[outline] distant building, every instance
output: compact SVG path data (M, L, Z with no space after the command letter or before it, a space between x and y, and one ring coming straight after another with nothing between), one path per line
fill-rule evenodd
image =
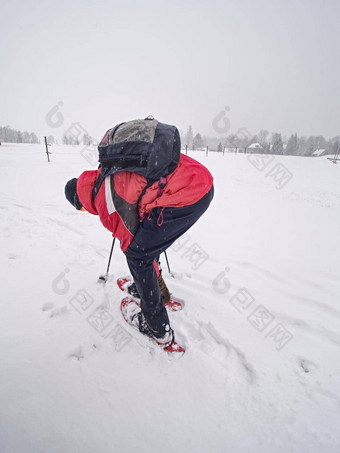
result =
M262 153L264 152L264 148L258 143L253 143L248 147L247 148L247 153Z
M325 149L317 149L313 154L312 152L312 156L315 157L319 157L324 156L327 152L327 150Z

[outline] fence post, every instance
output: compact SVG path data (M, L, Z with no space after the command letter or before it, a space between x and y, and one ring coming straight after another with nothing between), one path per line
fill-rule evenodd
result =
M188 145L185 145L185 152L187 156L187 153Z
M206 150L206 155L208 158L208 152L209 148L207 145Z
M48 162L50 162L49 154L50 154L48 150L48 148L47 139L45 135L44 138L44 139L46 151Z

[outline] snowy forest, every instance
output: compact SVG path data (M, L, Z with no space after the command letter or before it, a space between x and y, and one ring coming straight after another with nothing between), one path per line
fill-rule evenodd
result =
M286 136L276 132L271 134L266 130L260 130L257 134L253 135L245 127L241 128L236 132L219 138L205 137L198 133L194 134L192 126L190 126L185 134L181 133L182 139L182 145L194 150L201 149L208 146L211 151L221 151L255 153L262 153L280 155L290 155L307 156L331 154L335 154L340 144L340 135L327 140L324 136L300 136L296 133Z
M35 144L39 143L39 140L36 134L32 132L30 133L26 131L23 132L12 128L8 126L2 127L0 125L0 141L2 142L15 143L28 143Z

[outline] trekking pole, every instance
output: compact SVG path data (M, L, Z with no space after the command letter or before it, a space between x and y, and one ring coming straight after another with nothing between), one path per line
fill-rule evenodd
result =
M168 259L166 251L164 251L164 254L165 256L168 269L169 272L172 277L173 277L173 274L171 272Z
M104 283L108 280L108 276L111 260L114 247L115 241L116 238L114 236L113 240L110 253L107 267L106 274L99 276L99 280L101 281L104 281Z

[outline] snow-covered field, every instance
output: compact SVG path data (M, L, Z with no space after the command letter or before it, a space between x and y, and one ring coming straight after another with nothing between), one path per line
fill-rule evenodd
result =
M49 164L42 145L4 145L0 147L1 280L0 339L0 453L44 453L179 452L192 453L283 452L334 453L340 451L340 227L340 168L324 158L275 157L267 162L256 156L190 153L210 169L215 179L215 197L209 209L191 230L167 252L173 277L169 275L163 258L164 275L170 290L187 303L184 310L170 315L178 340L186 346L187 353L178 360L170 360L165 352L142 348L121 317L119 305L123 295L115 284L116 277L128 274L125 259L118 247L114 250L110 279L105 286L97 282L99 275L105 273L112 235L101 226L97 217L74 210L64 197L64 186L67 180L95 167L81 147L53 147Z

